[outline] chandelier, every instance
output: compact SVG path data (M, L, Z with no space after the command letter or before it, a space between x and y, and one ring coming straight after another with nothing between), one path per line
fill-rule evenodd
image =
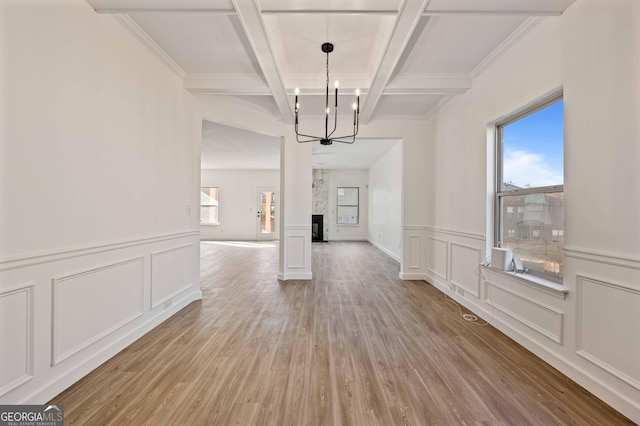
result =
M329 53L333 51L334 47L332 43L322 43L321 50L327 54L326 65L326 86L325 109L325 131L324 137L308 135L299 132L299 113L300 105L298 101L298 97L300 92L298 88L295 89L295 102L294 106L295 118L295 128L296 138L298 143L303 143L319 141L323 145L330 145L335 142L351 144L355 142L355 138L358 132L359 124L360 102L360 89L355 90L356 99L352 106L353 110L353 134L341 136L332 137L337 127L338 103L338 91L339 83L336 79L335 84L334 124L333 129L329 134L329 119L331 111L329 105Z

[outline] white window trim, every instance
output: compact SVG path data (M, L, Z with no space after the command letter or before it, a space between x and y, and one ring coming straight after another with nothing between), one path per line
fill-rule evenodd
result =
M491 249L497 246L498 220L496 212L498 201L498 188L497 163L499 153L497 149L498 126L530 114L536 109L541 109L550 104L555 97L559 100L564 98L563 87L559 86L551 90L535 100L508 114L500 117L488 123L486 131L487 139L487 163L486 232L485 250L487 261L490 260ZM501 270L489 267L490 272L506 277L514 278L522 283L539 288L543 291L558 295L564 298L568 292L563 284L564 278L560 280L553 280L544 276L532 274L524 274ZM540 192L540 188L535 188L536 192Z

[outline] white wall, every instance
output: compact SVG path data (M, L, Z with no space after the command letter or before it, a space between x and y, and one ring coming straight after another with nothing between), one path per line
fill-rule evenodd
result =
M368 227L369 241L374 245L398 261L401 259L402 225L402 143L398 142L369 169L368 183L369 201L369 223Z
M278 189L280 182L280 170L202 170L201 177L201 186L214 186L219 188L219 225L201 225L201 238L216 240L256 240L258 231L257 212L257 193L258 187L272 187Z
M0 60L2 107L0 121L0 380L0 403L43 403L191 301L200 297L198 254L198 214L187 215L188 206L193 213L198 207L200 118L196 116L191 96L182 89L182 82L111 16L99 15L83 0L54 0L43 2L1 1L0 18L3 33Z
M501 330L636 422L640 422L640 340L637 314L640 310L640 228L635 225L640 214L640 124L637 118L640 114L640 3L633 0L577 0L562 16L546 18L530 29L473 78L473 88L464 95L454 97L429 119L423 142L427 151L421 158L427 176L424 181L427 211L419 223L408 223L404 229L403 277L409 278L423 277L485 318ZM490 203L487 198L488 149L487 124L560 87L564 87L565 123L565 275L562 287L568 294L534 285L499 273L485 272L486 281L475 276L477 265L485 259L491 224Z
M328 222L325 227L328 227L328 235L325 239L334 241L343 240L367 240L368 236L368 170L326 170L326 174L329 183L328 198L328 216L324 218ZM337 187L355 187L359 188L359 225L353 225L337 224Z

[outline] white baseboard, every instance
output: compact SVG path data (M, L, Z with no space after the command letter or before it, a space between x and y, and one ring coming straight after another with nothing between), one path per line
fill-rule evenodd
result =
M194 301L202 299L202 292L198 290L189 293L175 303L170 308L160 312L140 324L133 330L123 335L116 341L77 364L73 369L65 371L62 375L58 376L35 392L19 401L18 404L43 404L49 401L108 360L179 311Z
M400 272L398 277L402 280L422 280L427 281L426 275L423 273L406 273Z
M367 241L372 245L384 253L388 256L395 260L399 263L401 263L401 258L393 253L389 250L383 246L369 239Z
M525 334L517 330L503 320L495 316L491 309L487 309L481 305L473 303L468 299L460 296L453 291L449 290L448 285L440 278L427 272L423 275L425 280L450 298L491 324L498 330L571 379L624 415L637 422L640 417L640 402L632 401L626 396L600 381L591 374L567 358L542 346Z
M282 281L293 280L312 280L312 272L303 272L299 273L278 273L277 278L277 279Z

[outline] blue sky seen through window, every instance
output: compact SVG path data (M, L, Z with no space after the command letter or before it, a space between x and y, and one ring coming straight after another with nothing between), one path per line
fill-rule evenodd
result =
M502 141L503 145L503 182L509 183L522 188L555 185L562 185L564 181L563 161L563 130L564 126L563 107L563 101L561 100L531 115L503 127Z

